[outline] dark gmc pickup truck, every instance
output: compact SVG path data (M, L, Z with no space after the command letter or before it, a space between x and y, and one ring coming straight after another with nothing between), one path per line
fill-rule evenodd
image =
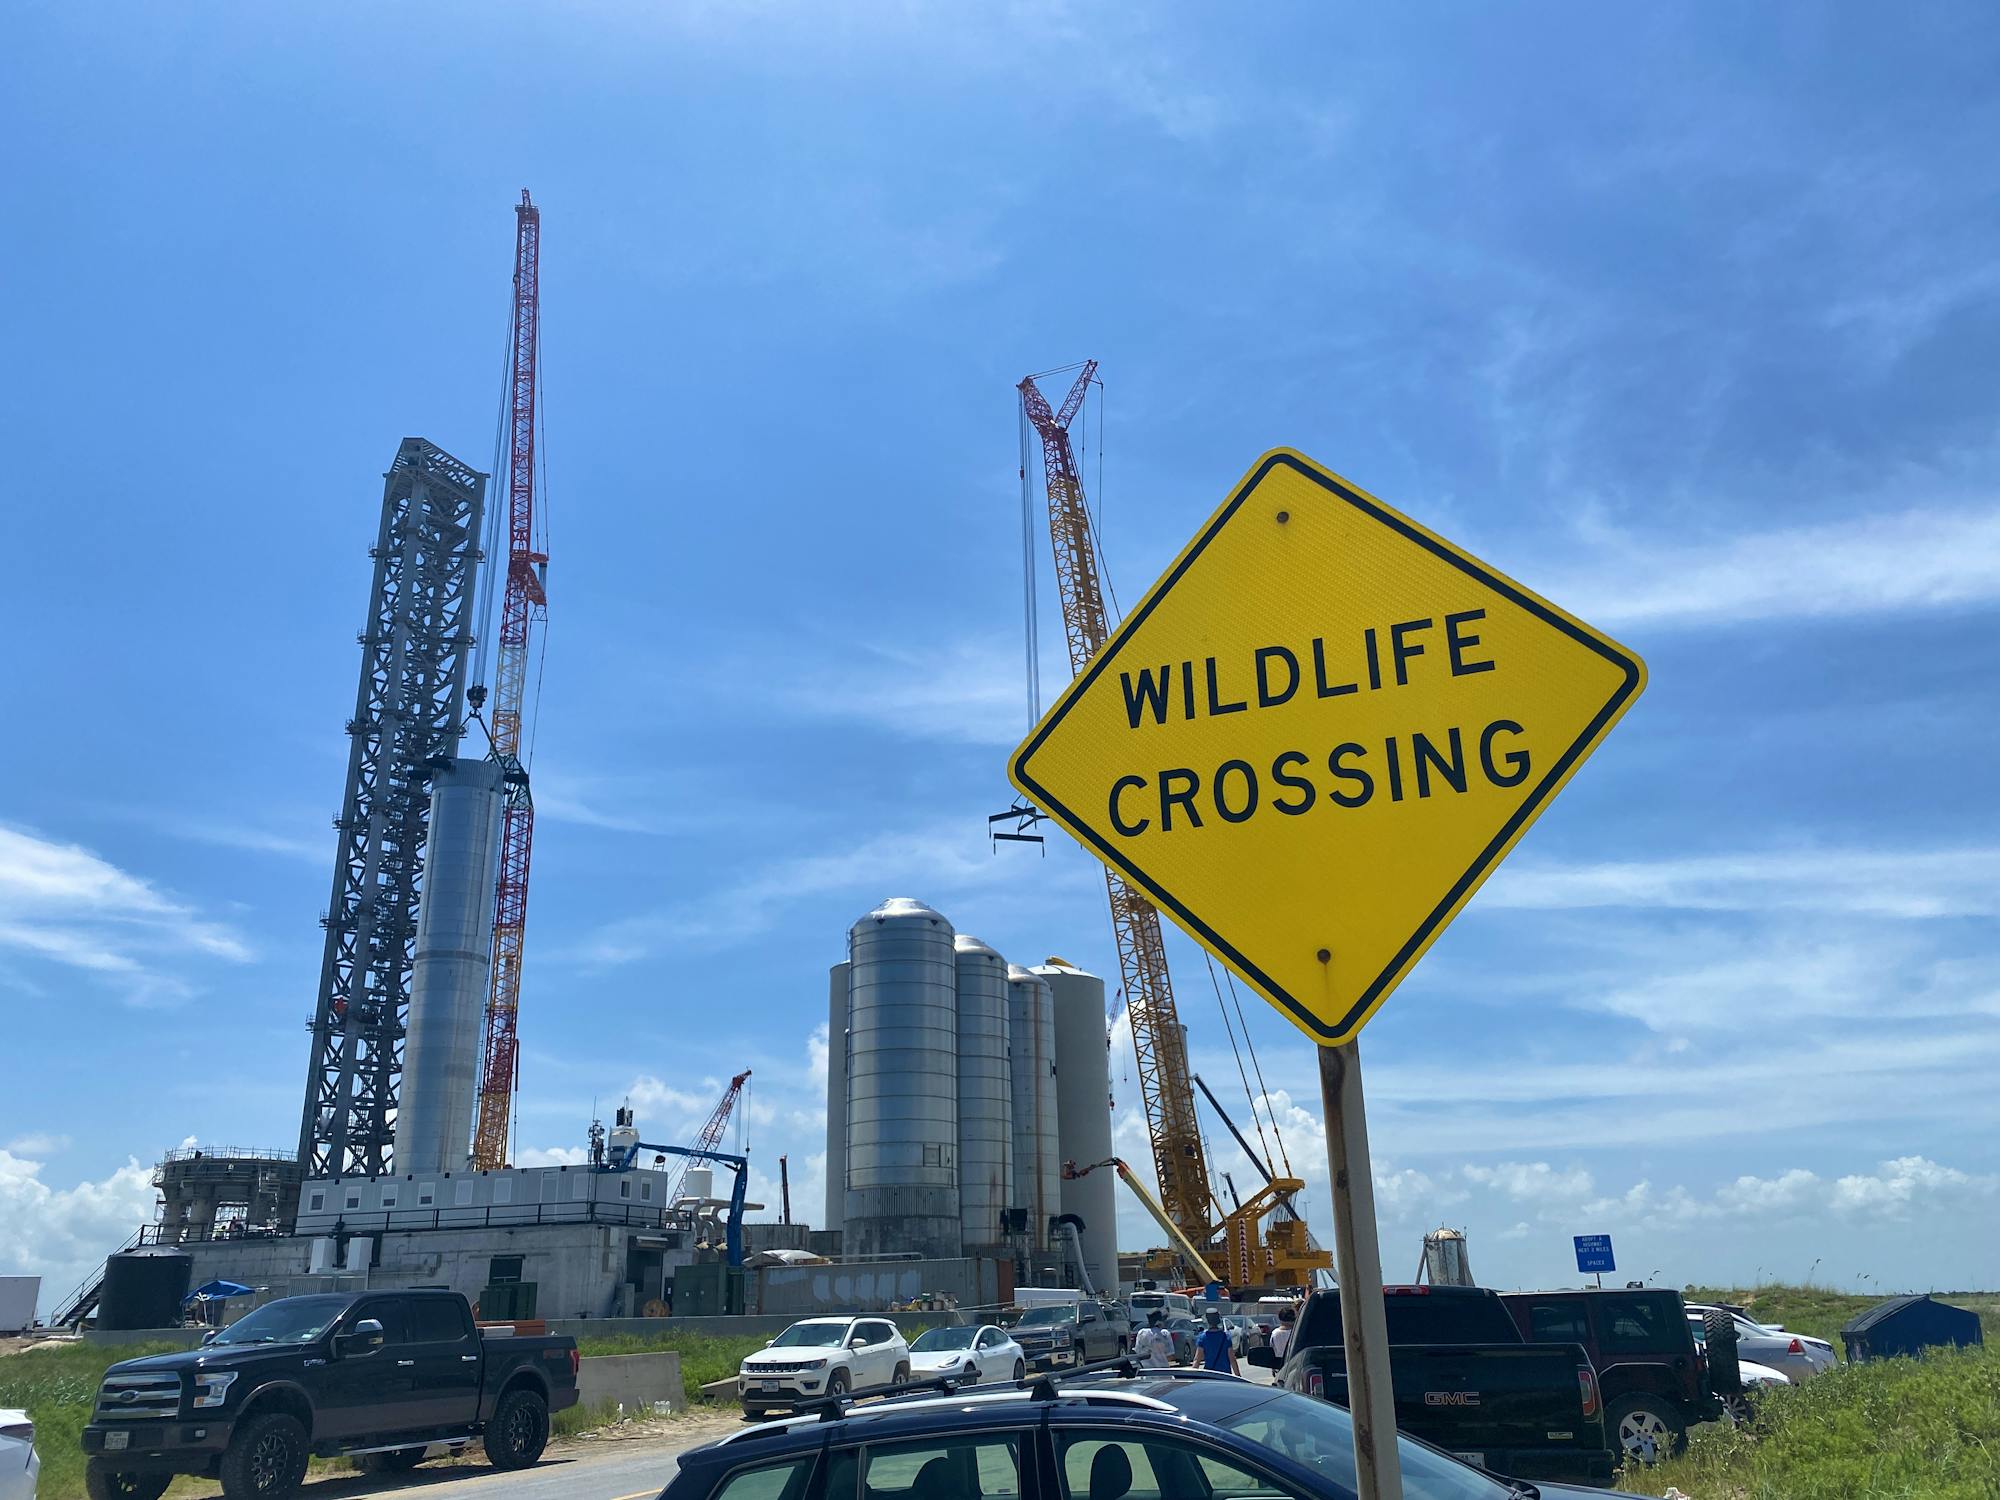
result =
M310 1456L370 1455L376 1469L402 1470L421 1462L432 1443L464 1444L477 1435L496 1469L520 1469L537 1461L548 1439L551 1413L576 1404L578 1359L573 1338L480 1332L464 1297L437 1290L304 1295L273 1301L230 1325L197 1350L120 1362L107 1371L82 1439L90 1500L158 1500L176 1473L218 1478L228 1500L279 1500L301 1483Z
M1405 1286L1384 1289L1398 1428L1481 1467L1515 1478L1609 1484L1613 1469L1594 1372L1582 1346L1564 1343L1528 1344L1496 1292L1480 1288ZM1278 1385L1345 1405L1347 1389L1341 1313L1337 1292L1319 1291L1306 1299L1287 1359L1278 1368ZM1269 1350L1250 1353L1250 1362L1269 1366Z

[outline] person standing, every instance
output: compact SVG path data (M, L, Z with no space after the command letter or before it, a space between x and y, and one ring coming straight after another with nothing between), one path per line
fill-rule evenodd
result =
M1219 1311L1209 1310L1206 1319L1206 1325L1195 1341L1203 1369L1236 1375L1240 1372L1229 1334L1222 1326Z
M1173 1336L1165 1327L1162 1311L1155 1309L1149 1313L1147 1327L1141 1330L1135 1341L1135 1351L1139 1356L1142 1366L1149 1368L1167 1368L1173 1363Z
M1292 1308L1288 1307L1281 1310L1279 1317L1279 1325L1273 1332L1270 1338L1270 1346L1275 1357L1281 1364L1288 1356L1295 1331L1296 1313Z

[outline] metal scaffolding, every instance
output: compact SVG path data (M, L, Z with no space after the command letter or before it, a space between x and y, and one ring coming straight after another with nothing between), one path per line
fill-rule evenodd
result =
M351 746L329 910L321 917L326 935L299 1138L299 1159L306 1177L383 1173L391 1168L429 804L427 783L433 763L454 755L464 722L473 586L480 547L486 477L423 439L407 438L387 472L370 602L355 713L347 725Z

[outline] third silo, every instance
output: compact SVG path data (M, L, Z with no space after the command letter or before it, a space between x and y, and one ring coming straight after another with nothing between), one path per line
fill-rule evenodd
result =
M1048 1242L1048 1223L1060 1210L1060 1164L1053 1001L1047 983L1025 967L1008 965L1009 1044L1013 1110L1013 1206L1026 1210L1032 1245L1043 1248Z

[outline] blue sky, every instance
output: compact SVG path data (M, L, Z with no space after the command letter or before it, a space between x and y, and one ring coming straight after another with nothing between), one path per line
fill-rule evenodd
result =
M1625 1269L1670 1281L1806 1275L1845 1285L1966 1286L2000 1217L1993 666L2000 574L1992 372L2000 347L1999 29L1988 7L1346 7L855 5L175 7L18 9L0 70L0 126L13 146L0 270L13 293L4 380L14 709L0 789L0 1265L72 1282L150 1206L145 1166L178 1142L288 1146L294 1138L381 472L405 434L489 462L518 190L542 202L551 616L535 765L540 811L524 1002L522 1159L552 1159L622 1097L663 1130L690 1132L732 1071L755 1068L749 1134L765 1196L783 1150L803 1203L818 1203L825 972L851 920L887 894L919 895L1015 958L1115 969L1098 868L1072 847L992 855L982 832L1024 717L1015 380L1087 355L1104 361L1102 526L1114 581L1133 600L1261 450L1296 445L1618 637L1648 658L1649 692L1368 1031L1370 1107L1388 1271L1403 1275L1428 1224L1466 1225L1480 1275L1499 1286L1571 1279L1570 1233L1613 1232ZM1324 1200L1312 1058L1286 1024L1259 1012L1250 1024L1292 1157ZM1169 937L1198 1069L1235 1076L1204 961ZM1116 1062L1120 1146L1145 1156L1129 1062Z

